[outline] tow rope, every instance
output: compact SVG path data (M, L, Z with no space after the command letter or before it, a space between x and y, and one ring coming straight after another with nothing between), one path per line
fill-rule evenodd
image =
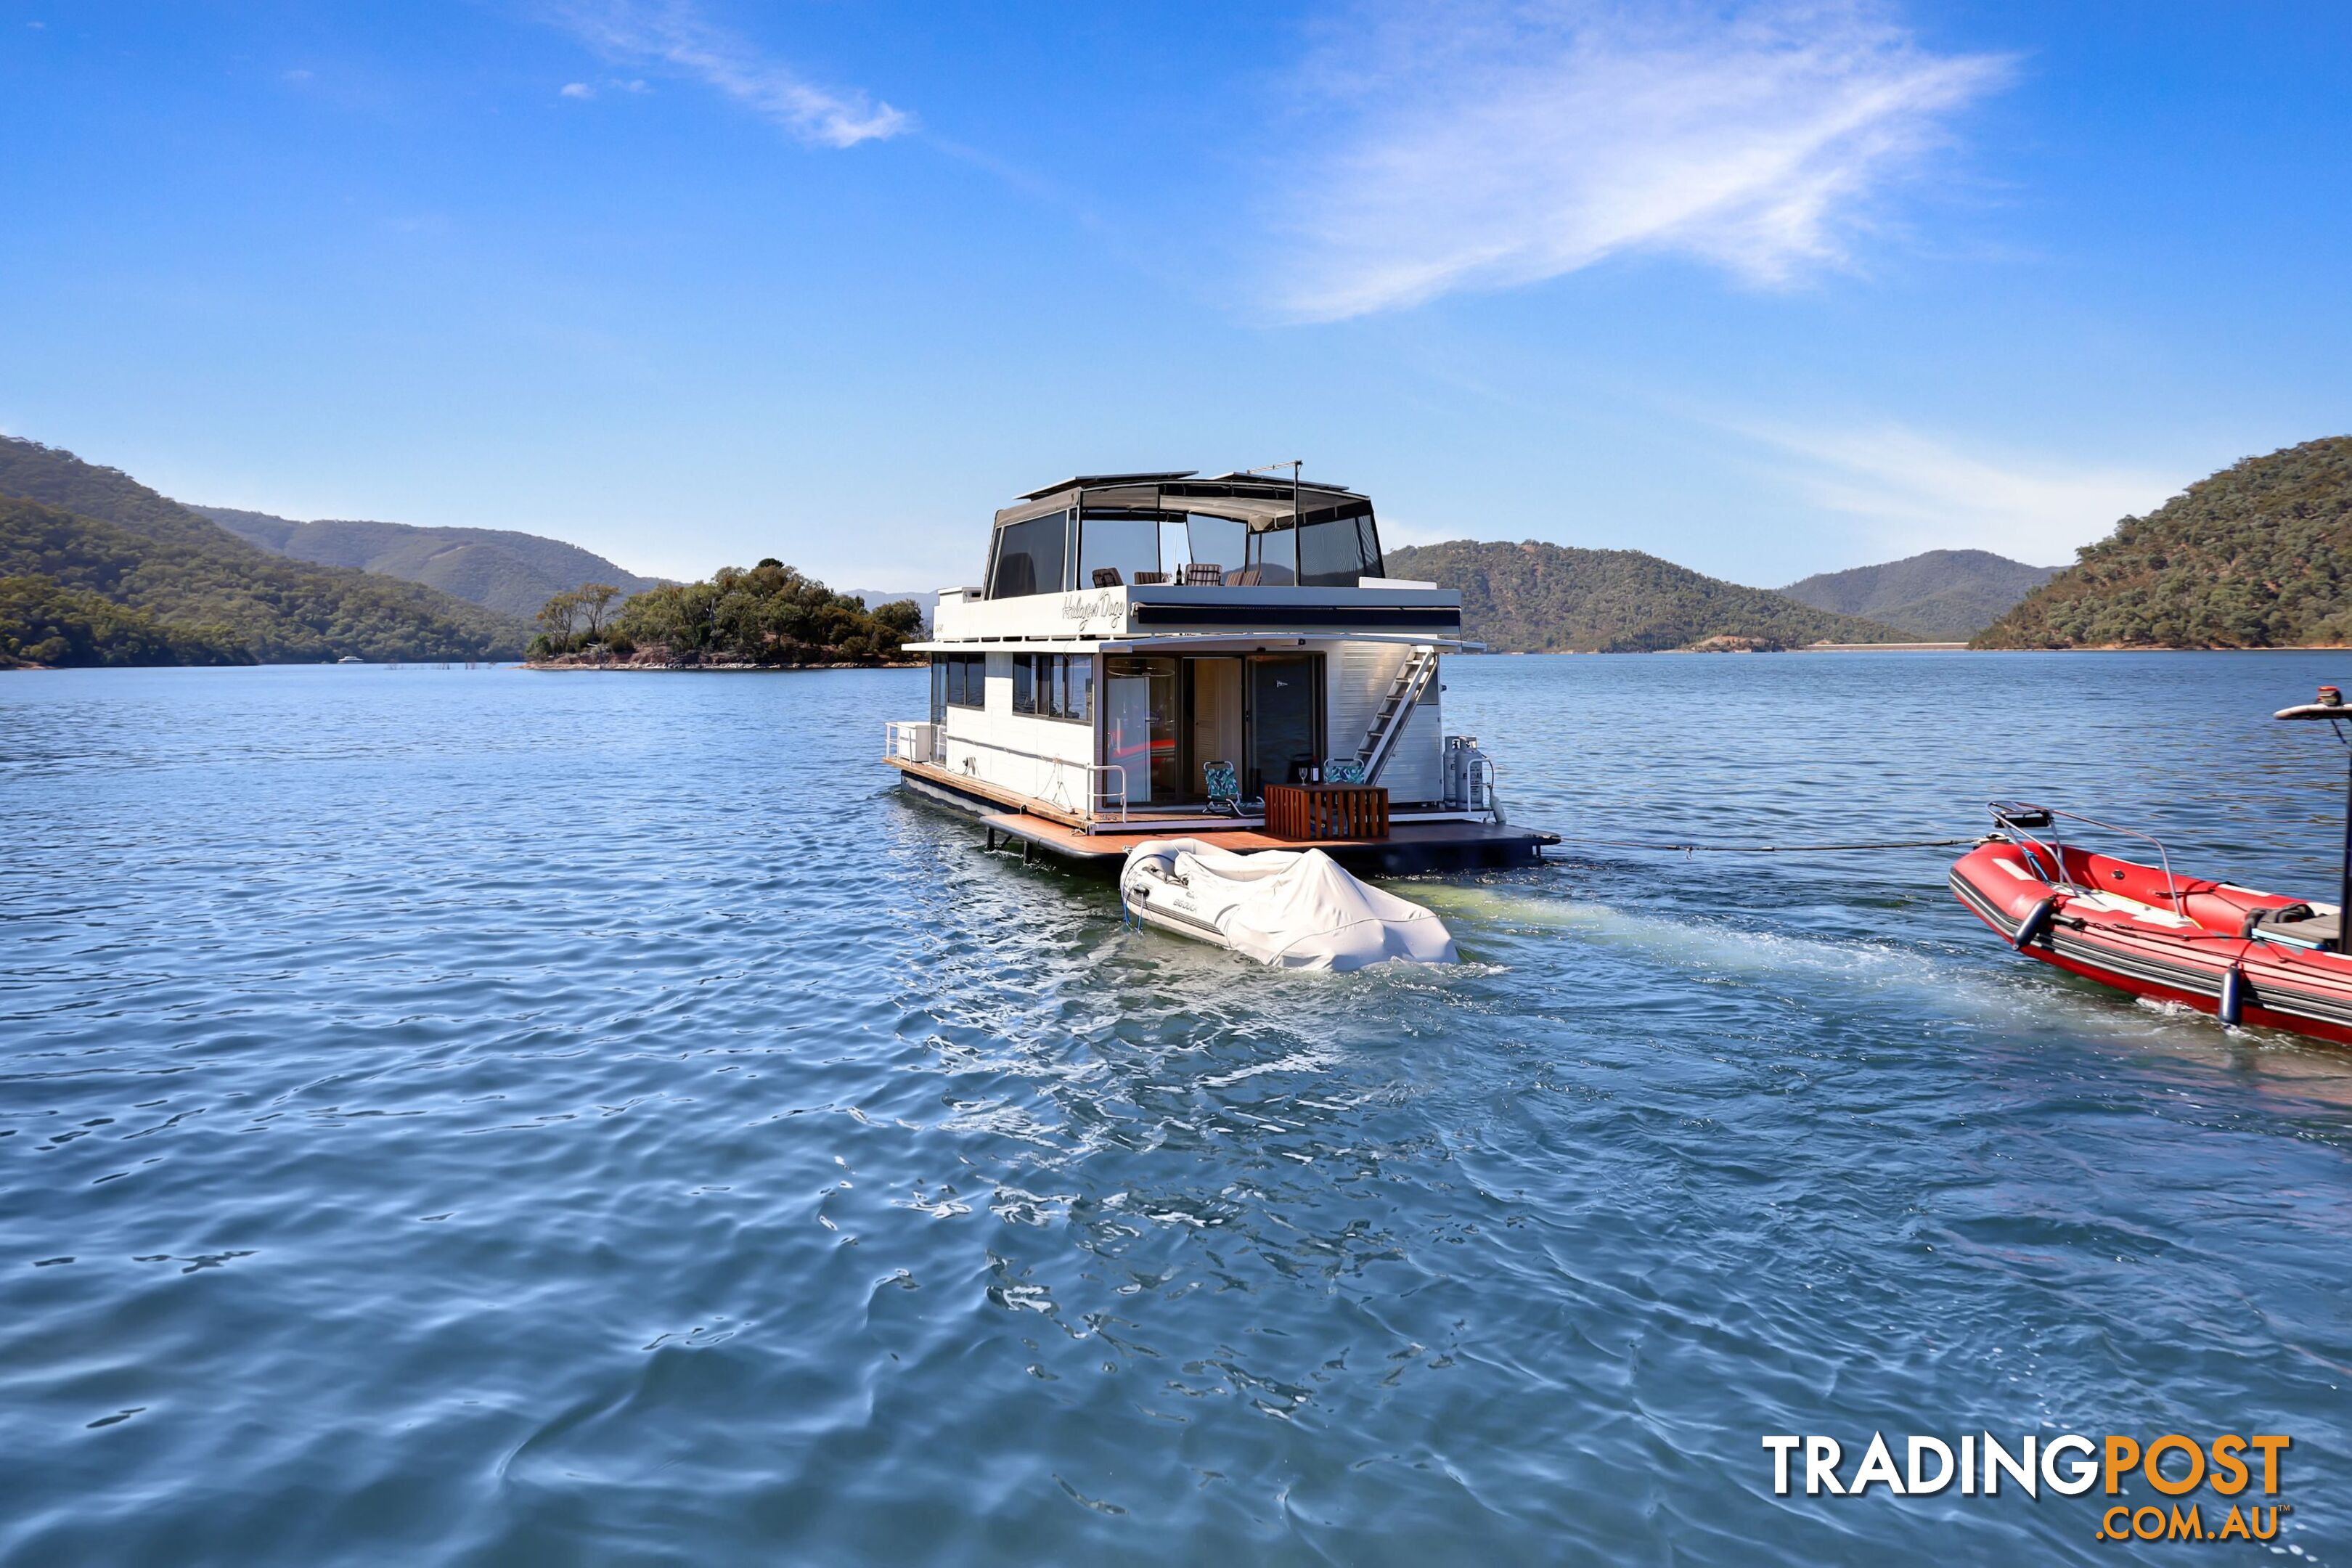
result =
M1746 845L1606 839L1563 835L1558 840L1562 845L1576 844L1619 848L1682 853L1687 857L1700 852L1746 854L1788 854L1970 847L1981 842L1981 838L1952 838L1927 840L1784 845Z

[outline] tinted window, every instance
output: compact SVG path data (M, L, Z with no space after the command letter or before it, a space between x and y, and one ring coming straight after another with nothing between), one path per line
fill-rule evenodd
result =
M1260 585L1270 586L1290 585L1297 582L1297 535L1294 530L1285 529L1254 533L1250 537L1250 564L1260 569Z
M1091 721L1093 714L1094 660L1091 656L1075 655L1065 658L1066 674L1063 716L1073 720Z
M1039 656L1015 655L1013 659L1013 710L1016 713L1034 713L1038 710L1034 664Z
M1076 585L1082 589L1093 586L1095 571L1107 567L1119 572L1121 584L1133 584L1139 573L1160 572L1160 522L1155 519L1108 518L1087 517L1081 521L1079 566Z
M1377 548L1367 562L1362 533L1370 529L1370 519L1345 518L1308 523L1297 531L1297 582L1307 586L1355 587L1360 575L1377 574Z
M997 553L989 597L997 599L1062 591L1066 512L1057 512L1011 525L998 531Z
M973 655L944 657L944 702L950 706L983 707L985 688L985 657Z
M1241 568L1247 559L1247 530L1244 524L1234 520L1194 514L1188 518L1190 562L1215 564L1227 573Z

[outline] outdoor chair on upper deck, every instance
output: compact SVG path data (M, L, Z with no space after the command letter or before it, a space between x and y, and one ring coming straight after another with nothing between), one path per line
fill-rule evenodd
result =
M1163 572L1150 572L1139 571L1135 574L1134 582L1135 585L1156 585L1164 584L1169 582L1169 574Z
M1124 585L1120 569L1114 567L1098 567L1092 570L1092 585L1097 588L1110 588ZM1139 582L1143 574L1139 574Z
M1223 580L1225 585L1237 586L1256 586L1262 584L1262 569L1257 567L1247 567L1226 574Z
M1185 585L1223 585L1224 576L1219 563L1193 562L1182 567L1181 584Z

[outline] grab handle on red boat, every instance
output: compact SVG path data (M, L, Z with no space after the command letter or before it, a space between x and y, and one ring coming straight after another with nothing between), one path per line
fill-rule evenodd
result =
M1989 810L1998 823L2015 833L2021 841L2049 857L2053 870L2053 884L2072 889L2073 885L2065 877L2063 855L2036 837L2029 828L2052 826L2052 818L2062 818L2147 842L2157 849L2175 913L2181 912L2181 896L2163 843L2151 835L2069 812L2013 802L1990 802ZM2063 840L2057 840L2059 849L2063 849Z
M2054 917L2056 903L2055 897L2045 897L2034 905L2025 917L2012 939L2012 946L2021 952L2048 931Z

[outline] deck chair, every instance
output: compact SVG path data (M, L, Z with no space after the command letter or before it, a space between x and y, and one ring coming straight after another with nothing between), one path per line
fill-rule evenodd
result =
M1262 584L1262 569L1257 567L1245 567L1224 574L1224 585L1238 586L1256 586Z
M1242 815L1241 793L1237 769L1231 760L1207 762L1203 770L1209 809L1213 812L1238 816Z
M1097 588L1109 588L1124 585L1120 569L1114 567L1098 567L1092 570L1092 585Z
M1185 585L1223 585L1223 578L1222 567L1218 563L1193 562L1183 566L1181 582Z
M1150 572L1139 571L1134 577L1134 585L1154 585L1164 584L1170 582L1169 574L1162 572Z

